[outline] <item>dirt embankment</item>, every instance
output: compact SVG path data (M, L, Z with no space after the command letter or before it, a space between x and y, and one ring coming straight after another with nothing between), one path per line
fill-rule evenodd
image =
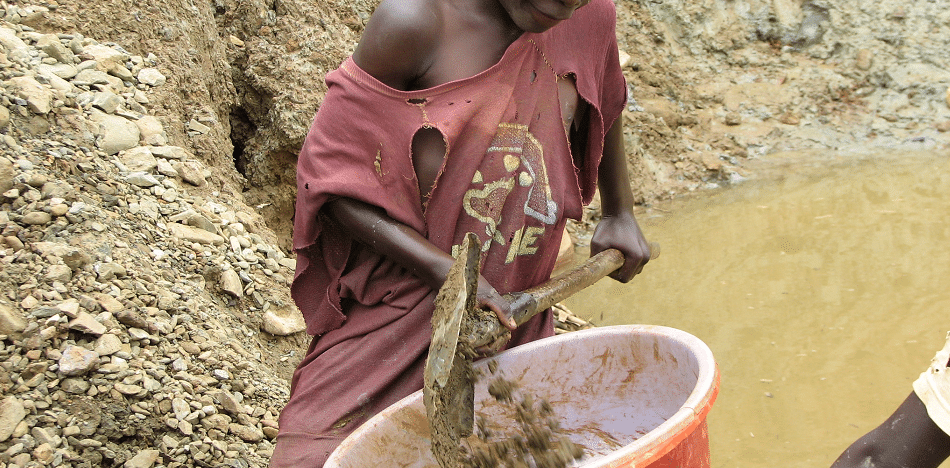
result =
M840 5L808 0L676 1L662 2L618 1L618 36L631 92L626 131L637 201L642 203L744 178L744 160L777 151L808 148L842 148L864 145L897 145L917 138L917 145L945 146L947 125L948 45L948 13L937 1L909 5L896 1L863 1ZM121 44L135 54L155 53L171 82L155 100L155 112L166 126L172 141L189 147L219 173L221 188L257 207L279 237L281 247L288 250L294 195L295 157L326 88L322 78L352 50L376 2L331 0L315 4L298 0L276 2L223 0L205 3L170 1L158 6L129 2L85 2L61 0L46 12L31 15L22 22L44 32L76 32ZM188 123L195 120L209 127L207 132L190 131Z
M288 250L294 194L294 157L325 91L323 76L351 52L375 1L167 1L162 2L51 0L36 4L0 2L0 299L0 459L7 466L265 466L292 370L308 340L287 294L294 263ZM841 5L790 0L668 1L657 3L618 2L618 35L631 97L623 117L634 190L640 204L754 177L754 163L775 152L806 149L858 152L880 147L946 150L950 133L950 12L939 2L856 1ZM585 241L587 222L573 229L576 240ZM595 203L586 221L598 216Z

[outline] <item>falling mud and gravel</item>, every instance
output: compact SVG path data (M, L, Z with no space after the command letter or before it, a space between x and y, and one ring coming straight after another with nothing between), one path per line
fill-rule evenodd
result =
M521 391L516 382L506 378L493 362L488 366L489 373L480 377L488 380L488 394L501 405L510 409L515 421L488 420L484 415L476 415L475 434L464 441L463 468L565 468L584 456L582 447L572 442L562 430L550 403L543 399L536 399L529 393Z

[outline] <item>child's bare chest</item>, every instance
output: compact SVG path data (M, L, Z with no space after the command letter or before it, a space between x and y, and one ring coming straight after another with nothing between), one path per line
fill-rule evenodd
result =
M412 88L425 89L474 76L490 68L499 62L509 44L481 40L461 34L458 38L446 42L433 53L431 64L422 76L412 84ZM569 131L572 123L581 119L585 110L582 102L579 98L574 76L558 76L558 96L561 106L561 116L565 130Z
M431 63L423 75L414 82L411 87L417 89L427 89L447 83L472 77L492 67L500 61L508 45L482 41L477 38L460 36L455 40L447 41L438 50L434 51ZM421 132L413 141L413 159L421 194L425 200L434 183L445 156L445 144L438 132ZM579 97L574 76L558 76L557 94L560 104L561 118L566 134L571 135L571 126L583 120L587 107Z

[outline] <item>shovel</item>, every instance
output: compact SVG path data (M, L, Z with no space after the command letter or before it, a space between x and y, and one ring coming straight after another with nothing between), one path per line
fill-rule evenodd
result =
M432 451L442 468L456 468L461 466L460 440L472 434L474 423L474 374L470 363L480 347L489 346L511 335L492 312L478 308L476 298L479 271L480 246L476 235L469 232L443 286L437 294L432 321L433 332L424 374L423 397L430 426ZM614 248L599 253L572 270L536 287L503 296L512 304L513 318L519 327L535 315L590 285L619 268L624 262L624 255ZM659 246L651 242L651 259L659 255Z

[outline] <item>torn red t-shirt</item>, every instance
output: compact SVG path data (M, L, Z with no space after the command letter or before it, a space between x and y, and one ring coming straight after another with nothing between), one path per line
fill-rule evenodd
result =
M276 458L291 464L307 459L306 466L323 466L312 458L325 455L362 421L422 386L422 371L429 341L433 291L403 268L353 240L342 229L321 214L321 207L334 197L347 197L383 208L390 217L418 231L444 252L454 252L468 231L477 234L483 244L482 275L501 293L527 289L550 278L567 218L580 219L583 205L593 197L606 129L618 118L626 102L626 86L620 67L614 30L615 14L611 0L594 0L565 22L542 34L525 33L512 43L498 63L475 76L419 91L396 91L373 78L349 59L327 76L328 91L299 156L294 241L298 264L291 293L305 318L308 332L317 337L294 375L291 400L282 413ZM422 204L410 149L414 135L422 128L435 128L445 137L447 156L426 205ZM572 155L561 116L557 79L572 75L579 97L589 105L587 121L581 129L583 154ZM510 347L554 334L551 313L538 315L513 334Z

